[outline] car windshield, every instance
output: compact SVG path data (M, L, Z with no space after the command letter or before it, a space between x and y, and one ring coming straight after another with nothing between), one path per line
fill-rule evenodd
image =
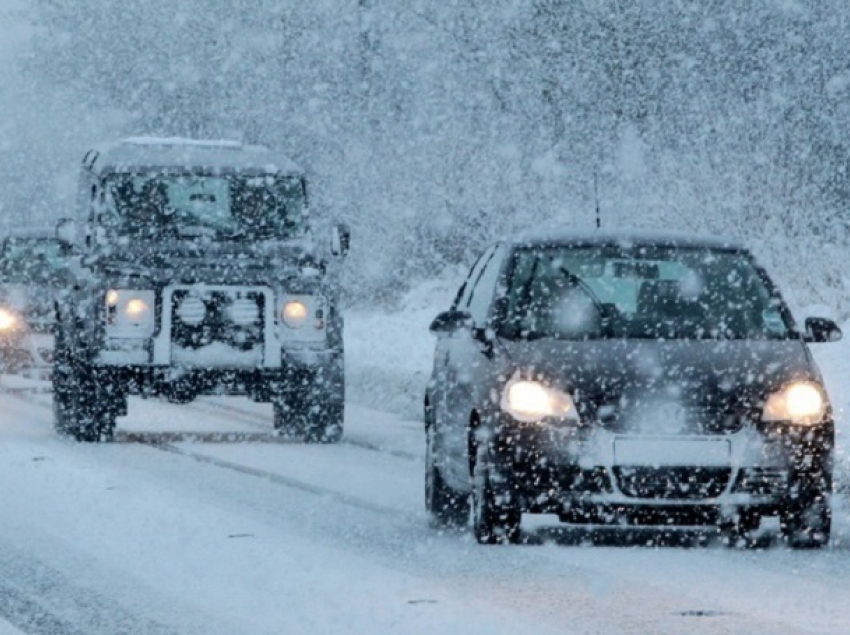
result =
M4 282L20 284L42 283L53 284L59 279L60 274L64 267L61 245L57 241L49 239L17 238L10 238L5 242L0 264L0 276Z
M787 310L777 294L746 253L697 248L651 247L628 250L612 247L567 247L520 249L515 255L508 286L503 334L508 337L531 339L545 337L576 339L608 337L668 339L781 339L789 337L791 326Z
M117 174L106 178L106 225L121 235L137 238L179 238L207 235L220 239L248 237L255 238L284 238L298 235L304 231L305 196L302 182L299 178L266 176L254 177L201 175Z

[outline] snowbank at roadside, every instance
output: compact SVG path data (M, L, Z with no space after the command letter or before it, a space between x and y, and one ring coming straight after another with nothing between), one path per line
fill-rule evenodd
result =
M428 327L435 316L441 311L448 309L464 276L459 273L457 279L429 281L414 288L403 299L398 310L389 313L380 310L354 309L346 312L345 322L347 399L385 411L401 414L406 418L421 419L424 393L431 369L436 338L429 333Z

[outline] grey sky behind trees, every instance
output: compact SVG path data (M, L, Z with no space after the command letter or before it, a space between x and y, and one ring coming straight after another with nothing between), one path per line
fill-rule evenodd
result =
M729 234L752 242L767 264L782 264L786 281L808 302L824 302L845 313L848 296L840 258L846 255L849 190L847 150L850 126L850 2L835 0L743 0L623 2L619 0L313 0L144 0L122 3L105 0L0 0L0 200L5 224L48 222L67 213L81 151L91 142L131 133L244 138L285 149L312 170L315 205L352 225L355 237L350 269L351 283L367 297L392 296L412 281L440 273L443 266L468 263L486 242L537 222L592 227L594 174L598 178L603 222Z

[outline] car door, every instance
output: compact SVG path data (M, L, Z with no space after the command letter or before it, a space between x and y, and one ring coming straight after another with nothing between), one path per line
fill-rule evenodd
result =
M500 275L503 267L505 247L498 243L485 252L484 264L472 282L470 293L466 296L464 305L457 307L470 313L474 327L459 329L452 334L447 363L446 401L447 423L444 432L444 445L448 460L447 477L457 485L469 486L469 469L468 444L471 414L488 396L493 360L492 347L483 340L481 333L486 328Z
M449 387L455 380L455 370L450 364L451 350L456 338L456 333L444 333L439 335L435 346L434 365L432 376L432 385L429 396L431 406L434 412L439 435L441 435L447 425L447 395L449 391ZM451 306L451 310L467 310L472 289L482 270L492 254L491 249L486 250L472 266L469 273L459 289Z

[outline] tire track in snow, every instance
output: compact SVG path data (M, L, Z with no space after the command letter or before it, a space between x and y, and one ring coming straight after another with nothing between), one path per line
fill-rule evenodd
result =
M230 471L261 479L293 489L321 496L349 506L379 514L406 518L412 515L398 509L376 503L329 488L319 486L288 476L211 456L203 453L183 449L173 443L180 441L193 441L234 442L251 440L281 443L287 443L287 440L276 435L231 432L197 433L175 433L116 431L116 442L134 443ZM51 404L32 397L24 391L7 391L10 395L27 403L50 409ZM362 448L367 450L384 453L380 448ZM255 420L255 427L260 424ZM355 444L348 444L357 447L361 447Z

